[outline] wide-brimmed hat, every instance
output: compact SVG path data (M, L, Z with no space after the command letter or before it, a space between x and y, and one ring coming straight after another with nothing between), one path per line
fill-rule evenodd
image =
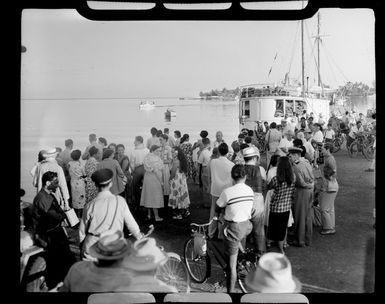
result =
M244 157L250 157L257 156L258 158L260 157L260 153L259 152L256 148L252 147L247 147L242 150L242 153Z
M56 157L58 153L56 149L57 148L48 147L43 150L44 152L42 154L44 158L53 158L51 157L55 158Z
M302 153L302 149L298 147L290 147L289 149L288 147L288 151L289 155L291 153L300 153L300 154Z
M168 259L167 254L157 246L154 238L144 238L136 241L133 245L131 253L124 261L124 267L137 271L146 271L150 270L155 269L159 266L164 264Z
M97 185L105 185L112 181L113 175L113 171L107 168L103 168L96 171L91 175L91 180Z
M306 127L303 131L305 133L312 133L312 130L310 128Z
M301 284L297 278L292 275L292 271L291 264L287 257L283 254L274 252L268 252L260 257L256 270L249 273L245 281L246 285L253 291L263 293L293 293L300 292L301 288Z
M102 233L98 241L90 247L89 251L90 255L98 259L103 260L114 260L122 258L128 254L130 250L130 244L125 240L123 236L123 232L118 230L109 230Z

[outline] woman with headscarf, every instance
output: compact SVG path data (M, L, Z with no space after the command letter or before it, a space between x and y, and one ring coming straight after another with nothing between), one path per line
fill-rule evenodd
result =
M85 164L86 184L86 202L87 204L91 202L97 195L98 191L94 183L91 178L92 174L97 170L98 161L96 159L97 154L100 153L98 149L96 147L92 146L89 150L89 154L90 156L87 160Z
M196 177L196 171L193 160L193 156L192 145L189 141L189 134L185 134L181 137L180 142L180 147L187 159L188 166L188 170L187 177L191 178L194 181Z
M106 148L103 153L102 161L98 164L97 169L110 169L113 173L111 192L113 194L118 194L124 197L124 186L127 180L117 160L115 159L114 158L114 154L113 150Z
M140 205L148 209L147 219L151 220L151 208L154 213L155 221L158 222L163 221L163 218L159 218L158 209L164 207L163 184L163 170L164 166L163 161L161 158L161 150L160 146L152 145L150 149L150 153L146 155L143 162L145 171L141 196Z

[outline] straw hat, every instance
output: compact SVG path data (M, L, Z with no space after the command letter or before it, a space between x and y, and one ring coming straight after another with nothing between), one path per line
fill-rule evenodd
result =
M263 293L289 293L300 292L301 288L301 284L298 279L293 276L290 262L284 254L274 252L270 252L261 256L259 260L258 265L255 271L249 273L245 281L247 286L253 291Z
M312 133L312 130L310 128L306 127L303 132L306 133Z
M115 260L120 259L127 255L130 250L130 246L124 238L123 236L123 232L118 230L109 230L102 233L98 241L90 247L89 251L90 255L98 259L103 260Z
M242 151L244 157L250 157L257 156L259 159L260 155L260 154L258 150L253 147L246 147L248 148L244 148Z
M43 150L44 151L42 155L43 155L44 158L54 158L56 157L58 153L57 154L56 148L49 147Z
M168 259L168 255L157 246L154 238L145 238L138 240L134 243L131 254L125 259L124 263L124 267L138 271L146 271L150 270L155 269L159 266L164 264Z

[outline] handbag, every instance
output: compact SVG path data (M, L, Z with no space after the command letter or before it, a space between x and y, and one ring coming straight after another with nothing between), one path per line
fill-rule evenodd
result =
M337 192L338 190L338 186L339 188L337 180L334 178L330 179L332 180L327 180L327 187L326 192Z
M77 215L76 214L75 210L72 208L68 209L70 210L64 211L66 218L67 221L70 227L74 227L75 226L79 223L79 219Z

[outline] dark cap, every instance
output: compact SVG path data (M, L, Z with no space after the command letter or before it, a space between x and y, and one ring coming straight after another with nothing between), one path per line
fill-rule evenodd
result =
M94 172L91 177L92 181L97 185L105 185L112 181L113 174L112 170L105 168L104 169L100 169Z
M289 155L290 154L296 153L301 154L303 150L301 148L295 147L292 147L288 148Z

